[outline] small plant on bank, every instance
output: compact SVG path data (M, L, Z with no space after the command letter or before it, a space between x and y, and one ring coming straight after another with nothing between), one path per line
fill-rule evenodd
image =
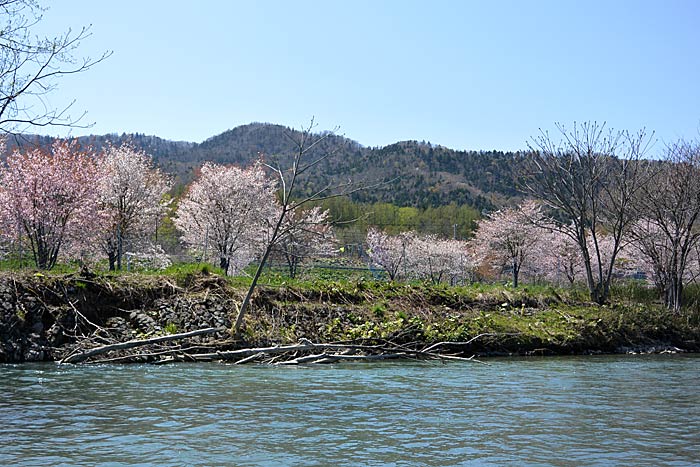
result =
M380 302L375 304L374 304L371 309L371 310L373 314L376 318L381 319L384 317L386 309L386 303L384 302Z

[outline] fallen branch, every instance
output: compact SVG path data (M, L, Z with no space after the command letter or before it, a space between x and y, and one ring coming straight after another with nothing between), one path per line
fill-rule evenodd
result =
M265 355L265 353L264 352L260 352L247 357L242 359L235 362L235 364L243 364L248 363L257 359Z
M232 361L236 364L243 364L256 361L278 365L290 365L332 363L342 361L405 359L445 360L485 363L475 359L440 353L435 350L441 346L465 345L486 334L482 334L466 342L440 342L421 350L415 349L385 341L383 344L371 345L348 343L326 343L316 344L307 339L302 339L295 344L221 351L217 350L199 353L191 353L192 349L204 350L210 346L192 346L185 348L178 346L173 348L93 360L95 362L105 362L132 361L162 357L154 363L160 364L173 362ZM225 331L227 328L207 328L194 331L100 346L84 351L75 351L62 359L59 363L81 363L93 357L113 351L130 349Z
M217 333L227 331L227 328L208 328L182 333L155 337L147 339L137 340L133 340L125 342L107 345L95 348L82 352L75 352L65 357L59 362L60 364L71 363L79 363L84 361L91 357L112 351L129 349L158 343L184 339L197 336Z
M321 353L323 354L311 355L277 363L277 365L294 365L314 363L333 363L338 361L359 360L379 360L392 359L407 358L409 355L402 353L381 354L371 355L353 355L333 354Z
M349 344L316 344L304 338L300 343L296 344L257 348L251 348L227 351L220 351L201 354L193 354L187 355L196 361L210 361L214 360L227 361L234 361L238 364L248 363L264 355L280 356L286 354L294 354L292 359L274 363L280 365L289 365L311 363L330 363L342 360L371 360L409 358L415 358L462 361L486 364L472 357L468 358L442 354L430 351L408 349L403 346L365 345ZM299 353L321 350L321 354L306 355L298 356ZM349 352L364 352L362 353L347 353Z
M91 363L97 364L110 363L149 361L150 363L157 364L189 360L186 358L192 350L201 350L207 346L204 346L197 345L184 348L178 346L174 348L158 351L133 354L123 355L111 358L91 360ZM172 356L177 355L183 356L179 360ZM156 357L165 357L154 361L150 361Z
M433 357L437 359L451 360L458 361L465 361L477 363L488 366L490 366L490 364L480 360L474 359L475 356L469 357L462 357L450 355L440 354L429 352L422 352Z
M456 347L461 346L466 346L470 344L476 340L482 337L489 336L494 336L519 335L519 333L482 333L466 341L444 341L438 342L422 350L422 352L430 352L433 350L443 346L452 346Z
M202 354L195 354L191 356L197 360L216 360L229 361L252 356L258 354L282 354L287 352L311 350L317 347L312 343L304 343L302 344L295 344L283 346L278 346L258 348L251 348L228 351L220 351Z

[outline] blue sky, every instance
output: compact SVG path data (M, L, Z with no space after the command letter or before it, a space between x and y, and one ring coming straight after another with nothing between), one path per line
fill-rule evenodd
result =
M572 1L378 1L170 1L152 0L108 2L89 0L66 0L51 3L41 27L53 32L92 24L93 35L80 46L79 54L97 56L104 50L113 50L113 56L84 74L66 77L49 100L57 106L76 98L75 111L88 110L87 121L97 123L89 130L74 129L71 134L139 132L171 139L198 142L239 125L257 121L300 127L314 115L320 130L340 127L338 132L367 146L380 146L407 139L424 140L458 149L525 149L527 140L558 122L597 120L617 129L654 129L660 145L678 138L697 138L700 127L700 6L699 1Z

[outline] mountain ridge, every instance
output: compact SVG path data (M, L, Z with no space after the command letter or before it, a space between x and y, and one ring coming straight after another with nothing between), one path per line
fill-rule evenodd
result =
M453 150L441 145L413 140L400 141L382 147L369 147L347 137L329 132L313 134L326 137L308 156L310 161L328 155L314 168L316 172L300 181L301 194L312 193L329 184L336 184L349 178L356 181L374 182L385 179L385 185L369 190L362 190L350 196L353 201L367 203L386 202L402 206L426 207L451 204L468 205L481 210L490 209L512 202L520 197L517 187L517 179L523 163L523 152ZM206 139L200 143L167 140L154 135L131 133L81 136L76 138L80 143L99 150L109 142L118 145L128 141L153 156L155 162L166 172L173 174L181 186L191 181L197 168L205 161L227 164L247 165L262 156L267 162L287 167L296 150L292 139L299 136L299 131L279 124L254 122L235 127ZM30 145L46 146L54 139L48 136L28 135L23 138L22 148ZM6 151L10 151L19 145L9 140Z

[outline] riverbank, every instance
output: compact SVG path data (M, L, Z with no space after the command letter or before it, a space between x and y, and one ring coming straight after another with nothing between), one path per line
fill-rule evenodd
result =
M700 312L688 310L676 316L655 303L618 299L604 308L584 301L580 292L545 287L522 287L515 290L500 286L449 287L441 285L387 283L360 279L352 281L313 281L262 285L255 293L252 312L246 317L243 335L236 341L230 335L231 318L246 289L246 280L231 280L205 271L178 275L96 275L5 272L0 274L0 363L59 360L78 348L186 332L209 327L221 328L218 332L151 347L134 360L117 353L101 357L107 361L157 361L169 355L168 346L178 345L190 352L212 352L295 343L304 338L313 342L391 343L397 345L428 345L438 342L454 342L462 344L445 344L442 348L456 355L542 355L642 352L700 352Z

